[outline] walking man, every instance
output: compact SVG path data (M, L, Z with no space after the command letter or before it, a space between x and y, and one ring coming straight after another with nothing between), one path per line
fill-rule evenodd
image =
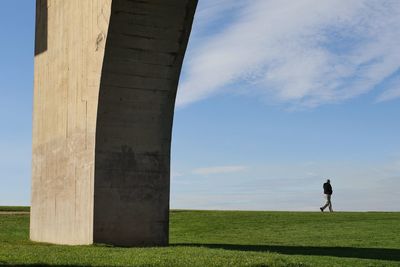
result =
M330 212L333 212L331 200L331 196L333 192L331 184L329 179L327 179L326 183L323 184L324 193L327 201L326 200L326 204L322 207L320 207L321 212L323 212L325 208L329 207Z

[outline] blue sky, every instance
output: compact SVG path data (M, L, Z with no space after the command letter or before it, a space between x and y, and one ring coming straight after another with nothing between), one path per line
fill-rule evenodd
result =
M200 0L180 82L173 130L171 208L274 210L316 210L323 203L321 188L325 178L331 178L334 190L333 205L336 210L386 210L399 211L400 161L400 2L380 0L327 1L307 0L290 1L256 0ZM0 182L0 205L28 205L30 200L30 178L34 19L34 1L13 0L0 2Z

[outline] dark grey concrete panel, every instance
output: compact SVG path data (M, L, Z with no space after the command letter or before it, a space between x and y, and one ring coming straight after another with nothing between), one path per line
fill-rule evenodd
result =
M105 243L126 246L168 245L170 177L170 158L171 136L175 99L182 64L198 0L113 0L107 38L100 87L96 131L94 193L94 242Z

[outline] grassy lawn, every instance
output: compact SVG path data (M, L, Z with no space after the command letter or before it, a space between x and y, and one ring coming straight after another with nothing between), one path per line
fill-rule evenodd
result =
M0 206L0 212L28 212L30 211L30 207L22 206Z
M400 213L350 213L272 212L218 211L171 211L170 234L170 246L165 248L123 248L100 245L86 246L64 246L35 243L28 241L29 215L0 215L0 265L37 266L49 265L68 266L266 266L400 266Z

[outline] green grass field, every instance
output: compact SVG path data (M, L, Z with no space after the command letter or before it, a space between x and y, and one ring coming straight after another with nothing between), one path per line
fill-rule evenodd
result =
M30 211L30 207L20 206L0 206L0 212L28 212Z
M359 213L273 212L221 211L171 211L170 234L170 246L163 248L130 248L112 247L99 244L91 246L67 246L53 245L30 242L28 238L29 226L29 215L0 215L0 265L7 266L133 266L330 266L400 266L400 213Z

